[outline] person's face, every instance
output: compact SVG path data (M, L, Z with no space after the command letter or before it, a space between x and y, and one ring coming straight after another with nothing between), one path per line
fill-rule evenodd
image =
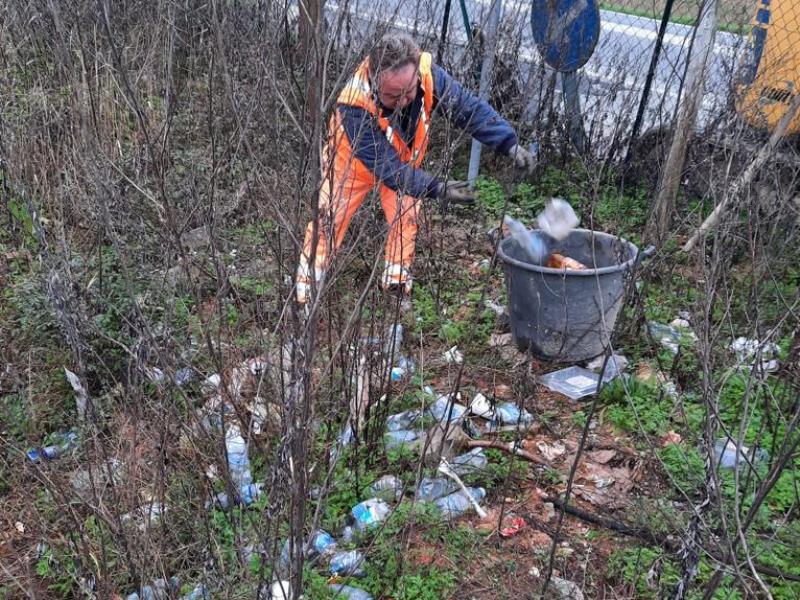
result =
M403 109L414 101L416 97L419 80L416 65L409 64L404 67L395 70L383 72L379 74L378 89L378 97L382 105L388 109L393 111L399 109Z

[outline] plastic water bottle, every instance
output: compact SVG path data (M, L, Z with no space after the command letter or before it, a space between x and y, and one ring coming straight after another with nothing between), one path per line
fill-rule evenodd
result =
M459 475L469 474L484 469L488 463L488 457L485 455L484 448L475 448L464 454L455 457L450 463L453 472Z
M370 492L376 497L385 501L394 502L398 501L402 498L403 492L402 482L398 478L393 475L385 475L373 483L370 487Z
M467 412L467 407L458 403L449 395L442 395L432 404L428 408L429 413L438 421L443 422L449 418L450 423L463 417Z
M56 437L56 443L45 447L29 449L26 453L29 459L34 462L39 461L43 459L48 460L54 460L65 454L76 447L78 443L78 437L76 433L72 432L58 434Z
M252 483L252 477L250 469L250 463L247 450L247 445L238 426L231 425L226 433L226 446L230 475L235 487L241 489Z
M356 536L357 531L352 525L347 525L343 527L340 538L346 544L353 542Z
M311 540L311 549L313 553L320 556L334 551L337 545L335 539L330 534L325 531L320 529L315 532Z
M532 232L521 222L507 215L504 218L504 224L508 229L511 236L527 256L530 263L539 264L545 259L547 252L547 248L545 242L537 235Z
M421 480L417 490L416 496L419 501L431 502L452 493L458 489L458 485L450 479L446 478L430 478L426 477Z
M352 516L355 520L355 526L360 532L371 528L379 524L385 520L392 510L387 503L377 498L372 498L358 504L351 509Z
M339 552L332 557L330 565L330 571L332 575L351 576L360 577L364 575L363 565L365 561L364 555L359 550L351 550L353 551Z
M386 426L388 431L393 431L406 430L413 426L416 421L420 419L421 415L420 410L409 410L392 415L387 418Z
M189 593L182 596L180 600L210 600L211 596L209 591L207 587L201 584L197 586Z
M403 324L397 323L390 327L385 340L383 351L385 355L390 356L397 354L399 354L401 345L403 340Z
M251 483L241 487L238 493L237 502L245 506L249 506L259 498L263 493L264 483ZM226 492L218 492L215 497L216 504L222 509L227 510L231 504L229 496Z
M394 449L414 442L419 436L419 432L412 430L398 430L394 431L388 431L384 436L384 441L387 449Z
M455 518L469 511L473 506L469 499L463 491L459 491L438 499L434 502L440 510L444 518L448 520ZM484 498L486 494L484 488L478 487L466 487L469 494L478 502Z
M336 595L336 598L346 598L346 600L373 600L372 596L367 592L359 588L338 583L333 583L328 586L332 592Z
M144 585L139 592L135 592L127 596L127 600L167 600L178 592L180 588L180 580L176 577L172 577L168 580L161 578L152 581L152 585Z
M515 425L519 423L523 425L530 425L533 421L533 416L527 411L523 409L520 413L519 407L514 403L510 402L506 402L496 406L496 417L501 423Z
M721 438L716 441L715 446L715 452L716 462L721 468L728 469L734 468L740 464L748 465L747 460L751 453L751 449L744 445L738 446L735 441L728 438ZM763 449L757 449L753 454L751 462L754 463L768 462L769 458L769 453Z

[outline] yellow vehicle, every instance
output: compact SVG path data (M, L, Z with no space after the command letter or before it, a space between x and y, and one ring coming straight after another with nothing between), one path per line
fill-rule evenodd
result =
M800 0L759 0L751 32L749 50L743 64L744 70L742 82L745 86L738 103L738 112L754 127L772 130L787 110L791 102L800 92ZM788 126L787 135L800 133L800 111Z

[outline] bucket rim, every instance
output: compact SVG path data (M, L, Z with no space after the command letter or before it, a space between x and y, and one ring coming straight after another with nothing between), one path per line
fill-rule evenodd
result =
M630 270L637 261L640 250L637 246L625 238L604 232L579 228L571 230L575 232L587 233L593 236L606 236L615 238L628 245L634 252L630 259L617 265L583 270L557 269L520 261L509 256L504 252L503 245L514 238L506 238L500 241L497 248L497 254L504 263L529 271L546 274L588 277L615 273ZM541 229L532 229L531 232L541 232Z

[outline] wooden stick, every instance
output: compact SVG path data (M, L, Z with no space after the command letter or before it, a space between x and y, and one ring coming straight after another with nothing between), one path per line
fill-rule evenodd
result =
M702 236L718 222L723 212L729 203L738 196L741 190L749 185L759 170L774 152L777 146L784 136L789 125L795 117L800 109L800 94L796 94L786 111L776 126L769 140L761 149L745 170L730 187L728 192L683 247L683 252L690 252Z
M531 462L544 466L550 466L549 463L529 452L513 445L513 444L489 440L469 440L466 444L468 448L481 447L498 449L525 459Z

